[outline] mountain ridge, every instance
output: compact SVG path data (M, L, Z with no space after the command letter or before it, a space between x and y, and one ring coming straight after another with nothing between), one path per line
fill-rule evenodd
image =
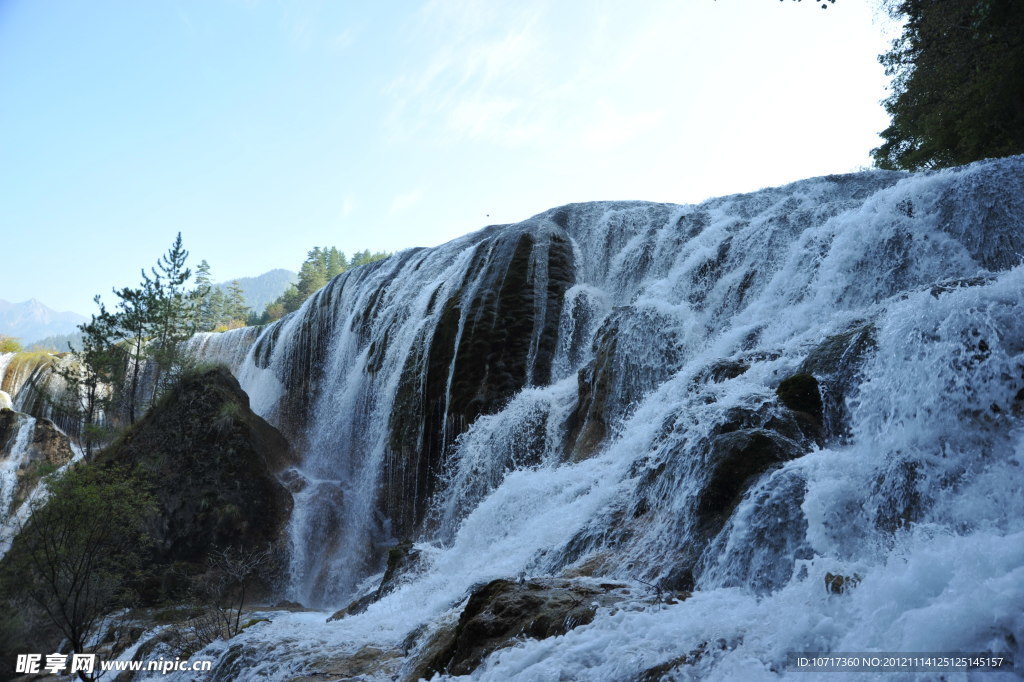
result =
M79 324L85 322L88 318L72 311L55 311L34 297L17 304L0 298L0 334L16 337L27 344L45 337L73 333Z

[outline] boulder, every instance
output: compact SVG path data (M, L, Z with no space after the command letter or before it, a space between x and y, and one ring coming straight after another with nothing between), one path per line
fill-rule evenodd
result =
M818 418L821 424L823 440L838 439L842 442L847 436L849 418L846 400L853 393L860 382L862 365L876 345L874 325L869 322L860 322L841 333L828 337L809 353L797 370L797 376L810 375L817 381L821 412Z
M449 645L436 653L426 668L428 672L461 675L471 674L489 654L500 649L511 646L524 638L541 639L564 634L573 628L592 622L599 607L612 605L629 597L629 588L623 584L575 581L564 579L535 579L519 582L499 578L474 589L462 612Z
M256 548L279 539L292 507L291 495L274 475L295 461L288 443L277 430L251 411L247 396L227 368L219 367L188 375L122 437L96 457L96 464L116 463L130 465L140 478L151 485L159 511L151 520L149 532L154 541L152 561L158 565L203 565L212 549L232 547Z
M565 421L566 436L565 449L567 460L578 461L594 455L610 436L612 427L629 413L647 393L678 370L680 361L680 341L677 321L660 311L640 306L623 306L615 309L604 321L595 336L592 346L592 360L578 372L577 404Z
M801 455L804 450L796 443L771 430L760 428L746 428L718 435L710 442L712 470L706 484L697 501L698 524L710 535L720 529L745 491L755 479L771 467Z
M805 373L799 373L784 379L775 390L780 401L787 407L797 412L805 413L820 422L822 418L823 410L818 381L813 375Z

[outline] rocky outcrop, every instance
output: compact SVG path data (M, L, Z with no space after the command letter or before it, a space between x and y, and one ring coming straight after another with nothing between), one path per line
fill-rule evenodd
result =
M577 404L566 420L566 455L569 460L576 461L592 456L609 437L612 426L629 412L645 394L676 371L679 365L679 342L676 325L664 315L647 308L622 307L613 311L598 330L592 345L593 360L578 372Z
M430 313L440 311L439 320L419 349L407 356L390 421L390 454L383 473L388 483L383 508L400 536L411 536L425 514L429 500L434 493L447 448L481 415L495 412L525 385L542 385L549 382L564 294L574 280L572 249L569 241L559 233L508 230L477 248L461 286L445 298L435 290Z
M863 322L852 326L844 332L828 337L810 352L797 370L797 376L810 376L817 382L823 438L844 440L847 436L849 418L846 400L859 382L861 368L870 351L875 347L874 327L871 323ZM794 393L796 383L785 389L780 383L779 391ZM807 380L803 379L806 394Z
M328 622L339 620L345 617L364 612L372 604L396 589L402 575L414 571L421 561L421 551L413 547L412 541L404 541L394 546L388 551L386 568L380 583L376 589L357 598L328 618Z
M0 471L4 471L0 483L0 523L6 519L7 514L18 508L28 497L43 477L55 471L72 460L74 454L68 437L49 420L30 416L7 409L0 409Z
M721 527L753 480L773 466L794 458L804 453L798 444L774 431L763 428L747 428L717 435L710 443L713 464L709 478L697 501L698 525L709 535Z
M117 463L131 466L139 477L150 484L159 509L148 529L154 541L152 561L163 567L178 562L201 566L211 549L240 546L252 548L277 540L291 511L291 496L274 475L294 459L285 437L250 410L248 398L229 371L219 367L183 378L143 419L98 457L96 464Z
M425 676L435 673L463 675L472 673L489 654L512 645L524 638L541 639L564 634L573 628L592 622L598 608L612 605L629 597L629 587L615 583L593 583L563 579L534 579L520 582L498 579L476 588L469 598L447 646L435 653L424 669Z

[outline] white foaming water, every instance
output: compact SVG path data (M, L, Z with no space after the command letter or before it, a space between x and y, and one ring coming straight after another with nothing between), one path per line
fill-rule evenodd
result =
M452 620L471 586L498 577L549 575L589 565L603 577L672 586L685 569L697 589L682 603L599 611L593 623L543 641L528 640L490 656L472 677L497 680L624 680L691 652L701 652L674 673L681 679L775 679L784 675L789 651L996 651L1022 656L1024 643L1024 315L1024 160L1020 157L918 176L880 172L816 179L688 207L635 203L584 204L556 209L517 226L489 228L433 250L410 251L335 279L298 313L265 330L236 371L258 409L299 443L307 488L298 494L291 532L294 549L291 595L327 606L344 603L377 570L373 547L397 540L379 495L391 485L392 416L409 376L432 380L425 363L447 300L462 301L453 345L471 328L470 301L484 289L483 266L501 253L501 235L536 233L529 262L536 265L556 234L564 234L573 246L575 281L564 293L549 381L536 379L499 409L444 437L443 470L416 541L425 561L392 592L360 614L325 625L323 615L294 614L240 635L219 679L313 672L317 654L354 652L364 645L395 647L422 626ZM754 479L716 527L697 508L716 463L715 437L736 428L777 428L789 418L773 394L780 380L801 370L819 374L827 397L837 400L818 445L789 432L776 439L793 453ZM595 455L577 462L568 456L568 424L579 400L577 372L600 363L606 429ZM825 572L861 579L843 595L825 590ZM455 401L456 358L446 366L444 405ZM539 323L528 332L530 368L540 354ZM548 287L548 271L534 267L536 290ZM214 644L206 654L224 656L228 645ZM858 352L840 343L865 338ZM724 361L734 372L715 374Z
M29 444L34 431L36 420L28 416L18 419L18 427L6 456L0 463L0 528L5 528L10 518L11 509L18 482L18 473L29 453Z

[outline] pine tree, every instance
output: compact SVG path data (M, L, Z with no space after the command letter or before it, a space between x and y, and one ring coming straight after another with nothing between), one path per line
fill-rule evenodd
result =
M331 247L327 255L326 266L327 279L329 280L341 273L345 272L349 267L348 262L344 253L339 251L335 247Z
M137 289L127 287L113 291L119 300L115 317L119 336L126 348L127 354L125 361L127 374L126 386L121 386L119 390L122 407L130 425L136 421L141 378L145 360L145 355L152 328L152 318L156 303L156 297L151 283L147 284L148 280L143 270L144 285Z
M328 280L328 272L327 268L328 254L319 247L314 247L314 249L308 252L306 261L302 265L299 272L299 281L297 287L303 301L326 284Z
M306 299L323 287L333 278L354 267L386 258L391 254L384 252L372 253L368 250L355 253L350 261L337 247L315 247L307 253L307 257L300 268L298 285L290 285L283 294L272 303L267 305L260 319L263 324L279 319L284 315L298 310Z
M185 290L185 284L191 276L191 270L184 266L189 254L183 247L180 231L168 252L159 259L156 267L151 268L152 278L143 273L144 285L153 295L152 323L153 335L150 352L155 366L154 389L152 395L152 403L176 379L182 368L181 344L196 332L195 313L196 295Z
M229 325L237 322L236 326L243 326L249 314L249 308L246 304L244 293L238 280L233 280L229 285L224 310L225 323Z
M213 285L210 266L205 259L196 267L195 288L195 295L198 301L196 312L196 324L198 331L211 331L219 325L224 313L224 297L220 289Z

